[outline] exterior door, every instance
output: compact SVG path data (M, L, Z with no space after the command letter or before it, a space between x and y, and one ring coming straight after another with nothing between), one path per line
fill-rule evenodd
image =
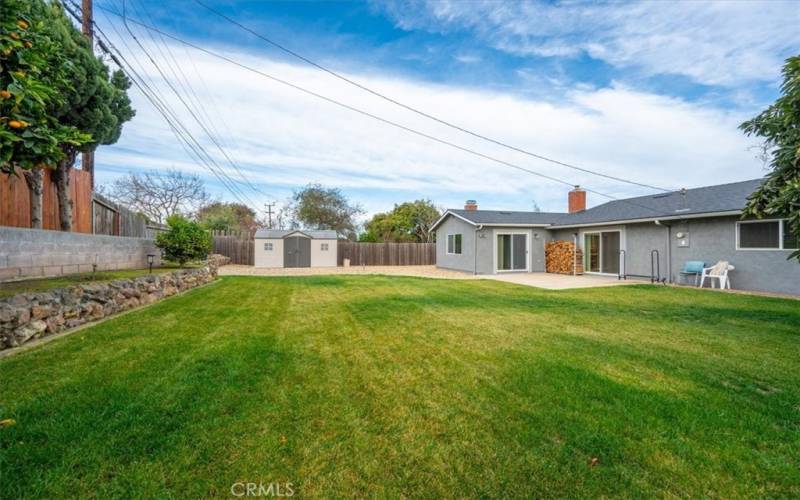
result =
M600 272L600 233L588 233L584 235L584 258L585 262L584 264L586 272Z
M527 262L528 252L527 243L528 239L527 234L518 233L512 234L497 234L496 248L497 254L497 271L525 271L528 269Z
M603 232L584 233L584 264L586 272L595 273L614 274L618 274L620 270L620 258L621 240L619 231L601 231Z
M284 239L284 267L310 267L311 243L310 238L299 236L289 237Z

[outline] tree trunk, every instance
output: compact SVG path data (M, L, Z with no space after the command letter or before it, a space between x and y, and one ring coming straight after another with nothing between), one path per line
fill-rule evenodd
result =
M31 228L36 229L42 229L43 223L43 186L44 172L42 168L35 168L24 171L24 176L29 189L30 209Z
M71 231L73 223L73 202L71 198L70 187L70 171L76 158L77 152L68 152L66 158L58 162L54 177L56 182L59 211L60 229L63 231Z

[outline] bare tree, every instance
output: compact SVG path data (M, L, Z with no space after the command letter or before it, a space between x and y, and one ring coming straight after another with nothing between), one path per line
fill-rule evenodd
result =
M164 223L168 217L174 214L191 214L209 202L210 198L200 177L195 174L185 174L179 170L170 169L163 174L143 173L145 174L130 173L125 177L115 180L110 187L100 190L103 194L134 211L140 212L154 222Z

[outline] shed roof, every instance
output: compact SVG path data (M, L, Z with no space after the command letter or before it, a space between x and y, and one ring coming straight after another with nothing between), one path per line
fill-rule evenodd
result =
M338 235L336 231L330 230L284 230L260 229L255 232L255 238L260 239L281 239L294 234L307 236L313 239L337 239Z

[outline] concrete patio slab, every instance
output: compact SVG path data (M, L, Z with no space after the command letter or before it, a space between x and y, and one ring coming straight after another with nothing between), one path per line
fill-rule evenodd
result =
M474 275L467 273L437 268L436 266L366 266L332 267L286 268L257 268L252 266L238 265L226 265L217 270L220 276L304 276L327 275L390 275L450 279L475 279Z
M219 275L224 276L308 276L331 275L386 275L420 277L444 279L488 279L553 290L615 286L633 284L649 283L649 281L619 280L615 277L588 275L577 276L542 273L512 273L492 275L474 275L467 273L443 269L432 266L366 266L303 268L257 268L252 266L236 265L229 265L219 268Z
M478 276L481 279L488 279L507 282L522 285L554 290L628 285L635 284L650 283L649 281L627 280L620 280L616 277L593 275L580 275L576 276L556 274L540 272L526 273L510 273Z

